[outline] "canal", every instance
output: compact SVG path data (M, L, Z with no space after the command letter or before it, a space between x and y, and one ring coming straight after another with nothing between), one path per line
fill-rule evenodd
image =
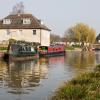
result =
M50 57L48 58L42 58L31 61L15 62L8 62L0 61L0 100L48 100L49 98L59 86L61 86L64 82L69 80L81 73L88 71L94 68L95 65L100 63L100 51L98 52L84 52L68 51L65 56Z

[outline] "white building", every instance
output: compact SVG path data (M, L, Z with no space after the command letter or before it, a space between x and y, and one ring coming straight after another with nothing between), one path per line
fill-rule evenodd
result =
M9 15L0 21L0 42L4 41L8 41L10 39L20 40L30 42L40 43L43 46L49 46L50 44L50 32L51 30L44 25L43 22L42 22L35 17L31 14L13 14Z

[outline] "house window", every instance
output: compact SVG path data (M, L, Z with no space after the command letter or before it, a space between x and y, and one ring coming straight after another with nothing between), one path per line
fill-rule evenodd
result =
M31 22L30 18L24 18L23 20L23 24L31 24Z
M11 30L7 29L7 35L10 35L10 31Z
M9 19L3 19L3 24L11 24L11 20Z
M36 30L33 30L33 35L36 35Z

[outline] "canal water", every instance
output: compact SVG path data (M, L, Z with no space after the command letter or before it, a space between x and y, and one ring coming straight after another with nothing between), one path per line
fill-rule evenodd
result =
M49 98L59 86L61 86L64 82L69 80L81 73L88 71L94 68L95 65L100 63L100 52L72 52L70 51L65 53L67 54L64 56L51 57L47 58L42 58L31 61L15 62L8 62L0 61L0 100L48 100Z

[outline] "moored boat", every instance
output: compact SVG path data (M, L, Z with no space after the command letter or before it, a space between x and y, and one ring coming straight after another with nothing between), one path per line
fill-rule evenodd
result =
M9 44L8 50L9 51L5 54L4 59L9 59L11 61L19 61L26 60L30 60L38 58L38 55L37 50L30 46L23 44L11 44L10 46Z
M58 56L66 54L65 53L65 46L63 45L53 45L49 46L40 46L38 51L39 53L40 58L42 56Z

